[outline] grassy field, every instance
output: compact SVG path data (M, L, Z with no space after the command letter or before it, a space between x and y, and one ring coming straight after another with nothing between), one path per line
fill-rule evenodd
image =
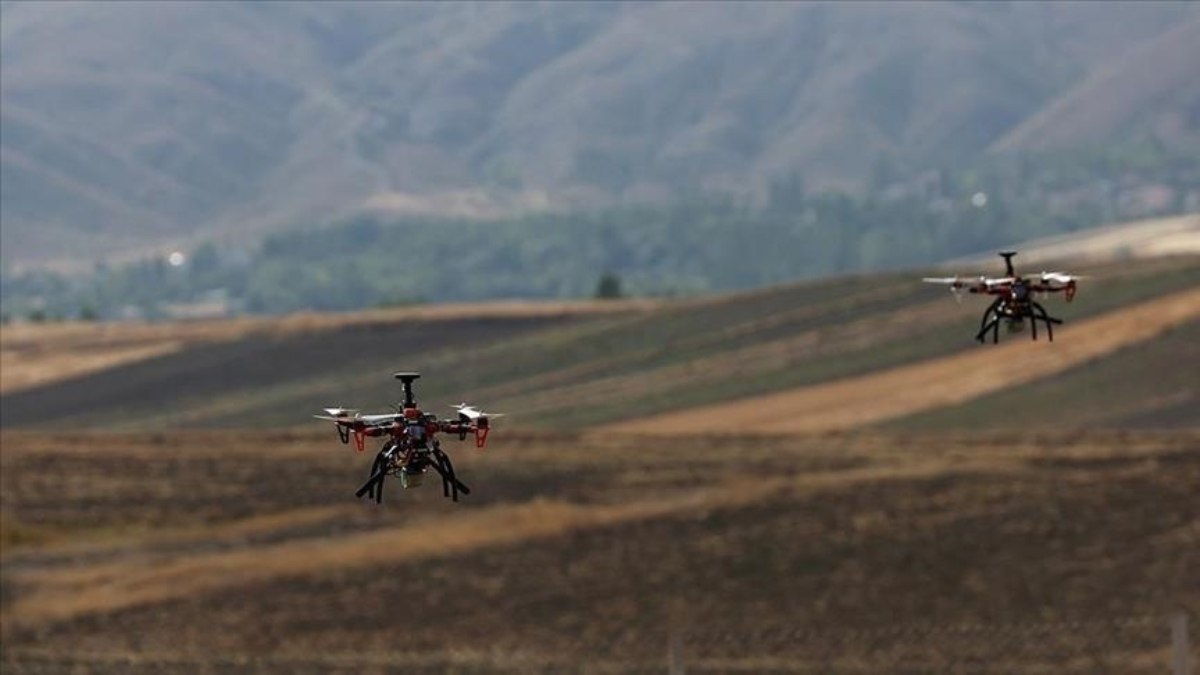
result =
M382 508L352 500L367 461L324 434L272 432L198 432L185 435L88 433L46 434L8 431L0 439L3 540L0 609L3 672L391 672L665 672L668 636L676 633L690 672L954 672L1157 673L1167 668L1167 615L1181 608L1200 615L1200 500L1200 436L1195 433L839 433L748 438L703 436L668 439L621 434L508 432L484 452L454 448L461 475L476 491L458 506L443 500L436 486L402 493L393 483Z
M1178 257L1092 265L1076 303L1053 308L1068 321L1054 345L1018 340L980 347L972 339L982 302L955 302L905 275L840 279L695 300L416 309L346 316L142 326L7 326L2 331L0 463L0 667L4 673L374 673L662 673L672 639L692 673L1161 673L1169 666L1167 617L1183 609L1200 625L1200 422L1195 414L1200 260ZM391 370L424 370L418 395L431 411L465 399L508 413L483 452L450 443L459 473L474 491L458 505L443 499L437 485L406 492L391 482L383 507L352 498L370 463L308 416L322 405L384 406L398 395Z
M684 432L718 432L734 418L747 430L760 433L807 432L855 428L928 410L954 409L959 401L975 401L995 392L1014 394L1030 383L1044 383L1062 371L1100 361L1126 347L1151 342L1181 327L1200 320L1200 288L1161 297L1128 309L1084 321L1058 333L1058 341L1050 344L1012 338L1002 346L980 349L855 377L711 406L697 407L644 419L626 426L629 430L668 434ZM1120 386L1101 391L1083 389L1081 398L1072 401L1067 391L1061 399L1039 398L1043 405L1061 410L1070 402L1089 412L1088 402L1105 403L1110 397L1122 401L1127 395ZM1161 387L1158 374L1147 370L1141 379ZM1077 425L1079 415L1059 415L1068 427ZM1162 394L1172 406L1179 402L1168 391ZM1194 355L1186 349L1175 357Z
M444 316L404 314L348 318L307 330L265 326L239 332L214 330L220 339L196 339L187 327L173 340L168 329L150 327L154 342L109 341L124 348L163 349L86 372L73 372L81 353L100 359L106 352L83 339L38 342L35 335L11 337L12 327L3 329L9 354L38 352L36 363L43 371L75 374L4 392L1 398L5 428L46 424L69 414L72 427L146 429L177 427L286 426L304 422L308 414L325 406L383 407L396 397L393 370L414 369L427 373L419 392L424 404L435 410L463 400L482 403L524 427L572 428L640 417L842 380L982 349L971 339L984 303L975 297L959 306L936 289L913 282L914 273L805 283L713 298L655 303L590 304L588 310L482 312L461 311ZM1064 334L1091 318L1200 286L1200 260L1193 256L1092 265L1082 270L1091 276L1074 303L1051 309L1068 321Z
M1157 339L1124 348L1107 358L1073 367L1055 377L900 419L885 425L891 429L1009 429L1015 424L1027 429L1044 430L1064 427L1107 429L1154 429L1195 428L1200 426L1200 391L1196 374L1200 361L1200 321L1193 320L1167 331Z
M267 339L281 340L318 334L333 343L346 330L380 330L412 322L436 327L439 322L467 319L492 321L573 318L651 309L659 303L651 300L542 302L520 301L432 305L342 313L301 313L280 317L256 317L152 323L136 322L102 323L79 322L14 324L4 326L0 333L0 393L9 393L48 385L191 348Z

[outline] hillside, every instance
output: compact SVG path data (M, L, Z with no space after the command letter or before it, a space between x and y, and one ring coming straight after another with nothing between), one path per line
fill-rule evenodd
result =
M1150 118L1139 120L1145 125L1159 128L1193 124L1188 118L1200 114L1200 82L1194 77L1195 65L1200 57L1200 22L1192 19L1156 36L1092 72L1080 82L1057 97L994 143L991 150L1001 152L1070 145L1135 127L1139 116ZM1146 101L1159 101L1167 104L1149 108Z
M1065 260L1098 262L1158 257L1164 255L1187 254L1194 255L1200 253L1200 215L1185 215L1091 228L1085 231L1036 239L1019 243L1006 242L1001 249L1019 251L1018 261L1026 267L1053 265ZM990 251L978 255L962 257L945 263L944 267L952 273L966 273L973 268L981 269L996 262L995 252Z
M1165 331L1156 339L1129 345L1103 359L1066 368L1055 376L900 419L886 427L929 430L970 428L979 429L1007 428L1010 419L1019 419L1023 427L1030 429L1057 429L1066 423L1094 429L1152 429L1195 428L1200 425L1200 390L1195 381L1194 365L1200 364L1200 321L1193 319Z
M1060 373L1086 364L1095 372L1096 362L1124 348L1161 337L1181 328L1186 332L1200 322L1200 288L1194 288L1072 326L1070 332L1059 330L1057 343L1040 345L1027 342L1022 336L990 351L977 351L816 386L812 386L649 418L628 425L631 431L668 434L687 432L720 432L731 418L737 419L748 428L765 433L792 433L847 429L952 406L959 401L972 401L1001 390L1019 399L1029 399L1032 407L1082 407L1083 402L1072 400L1073 389L1064 388L1063 397L1036 397L1020 390L1030 383L1053 378ZM1131 396L1121 380L1113 378L1108 390L1082 389L1096 401ZM971 421L999 409L1012 410L1012 406L992 408L981 400ZM1169 392L1167 405L1185 407L1197 399L1193 392L1184 391L1184 400L1171 400ZM1069 424L1078 414L1057 412L1056 418ZM993 419L991 425L1007 429L1011 418ZM1194 360L1194 350L1185 350L1174 357ZM1138 405L1152 408L1163 403L1144 399ZM1200 423L1200 416L1192 414L1191 424Z
M322 224L358 211L479 216L664 199L714 188L761 196L773 181L803 172L811 188L861 188L880 167L898 165L920 169L973 161L994 147L1019 149L1081 145L1145 133L1174 148L1197 139L1196 107L1195 30L1200 15L1187 3L802 3L769 5L594 3L169 3L148 12L124 3L11 3L0 4L0 220L0 248L5 266L43 264L86 269L100 256L115 261L216 240L234 246L258 241L264 233Z
M943 291L915 282L921 273L841 278L698 299L639 303L531 306L510 310L448 310L422 318L419 309L329 320L317 330L290 330L262 319L257 330L221 328L222 323L183 325L175 340L151 327L113 327L109 339L38 340L38 332L81 335L70 327L4 327L5 366L35 357L11 375L26 384L5 386L0 399L6 428L51 424L69 410L73 427L158 429L166 427L289 426L308 423L308 414L327 406L382 407L396 396L389 372L404 368L426 372L420 396L435 410L466 399L509 414L514 426L567 428L640 418L630 426L644 431L725 428L724 415L690 411L706 404L752 410L742 415L766 432L840 400L826 395L849 387L869 396L878 386L903 405L887 415L853 420L850 425L872 423L1025 385L1087 363L1120 355L1124 348L1156 340L1195 320L1200 264L1195 257L1183 256L1071 266L1089 277L1074 303L1054 308L1066 321L1053 345L1024 338L994 347L981 347L972 340L983 302L956 303ZM752 396L789 398L789 391L805 400L775 414ZM109 367L80 367L80 353L100 359L108 350L117 350ZM923 399L906 391L939 381L942 387ZM1087 410L1062 415L1065 424L1079 424ZM871 399L856 400L849 413L863 407L880 412ZM682 410L679 425L654 416ZM835 418L815 411L811 416L826 425ZM167 344L161 351L120 351ZM36 383L38 371L60 374Z
M148 323L144 322L95 323L17 324L0 329L0 394L68 380L118 366L189 349L244 341L293 339L298 336L316 334L329 343L336 343L343 331L377 330L381 327L415 322L435 331L440 323L466 319L512 323L567 320L652 309L657 303L649 299L600 302L499 302L468 304L448 304L336 314L299 313L281 317ZM331 346L332 352L343 355L353 351L348 345Z

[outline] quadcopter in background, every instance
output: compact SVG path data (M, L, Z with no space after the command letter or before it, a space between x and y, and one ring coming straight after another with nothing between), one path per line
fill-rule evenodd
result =
M439 433L458 436L461 442L472 436L477 448L485 448L490 428L489 418L502 415L491 415L475 407L462 403L453 407L457 414L456 420L442 420L418 408L413 391L413 382L421 376L415 372L398 372L393 375L402 382L404 399L394 413L364 415L353 409L327 408L324 415L314 415L318 419L333 421L342 444L349 444L353 437L357 452L364 452L367 437L383 437L385 441L376 456L367 481L355 492L358 498L367 497L381 504L384 480L389 476L397 476L404 489L419 487L430 468L442 478L443 494L457 502L459 494L470 495L470 488L458 479L451 461L436 437Z
M995 296L994 300L984 312L976 339L982 344L990 330L993 343L998 343L1001 324L1005 324L1009 334L1024 331L1025 321L1029 321L1032 340L1038 340L1038 321L1042 322L1045 326L1049 340L1053 342L1053 325L1062 325L1062 320L1049 315L1043 306L1034 300L1035 296L1061 292L1069 303L1076 294L1076 282L1080 277L1061 272L1042 272L1039 277L1027 278L1016 274L1012 261L1017 251L1003 251L998 254L1005 260L1006 270L1004 277L990 278L981 275L977 278L962 277L924 278L924 282L949 286L951 291L960 297L963 292Z

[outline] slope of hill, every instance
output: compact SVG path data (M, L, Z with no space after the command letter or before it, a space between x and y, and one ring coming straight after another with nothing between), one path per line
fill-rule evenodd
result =
M386 16L354 21L348 8L311 9L297 4L287 11L257 10L250 4L179 3L147 12L133 5L19 3L3 7L3 113L4 247L9 260L17 247L27 255L59 248L59 257L91 257L88 252L154 249L202 226L209 226L226 210L261 194L262 185L299 139L290 121L300 101L329 87L339 66L330 36L351 48L360 32L387 29ZM333 170L324 176L333 186L355 177Z
M1010 134L1081 141L1101 139L1126 120L1149 120L1167 141L1194 136L1194 99L1141 97L1141 88L1097 86L1115 78L1194 90L1196 69L1174 69L1170 78L1152 78L1161 52L1184 64L1192 44L1167 31L1197 22L1195 8L1184 3L932 3L659 4L343 3L169 3L147 12L134 5L4 3L0 25L0 176L4 193L0 247L6 265L52 260L86 267L100 256L128 256L215 239L243 242L277 229L315 224L364 207L418 211L449 208L478 213L652 198L713 187L759 192L774 178L802 170L813 187L860 185L883 156L923 166L975 157ZM1113 111L1112 122L1076 125L1080 106ZM1019 131L1028 120L1037 133Z
M981 350L972 339L982 307L970 302L959 306L936 289L915 282L911 274L827 280L696 300L612 306L609 312L497 316L462 314L440 320L420 320L417 315L381 315L376 321L338 321L330 330L251 332L240 338L212 341L38 386L6 391L0 399L6 427L49 424L70 409L73 426L133 428L293 425L327 405L381 406L394 399L395 385L386 375L397 369L423 370L422 400L434 408L464 400L486 403L518 425L572 427L633 418L651 418L633 425L644 430L661 424L651 416L739 399L799 388L840 387L847 378L872 378L888 368L909 367L915 380L900 378L902 386L916 386L924 369L969 378L973 367L1006 370L1004 355L1030 359L1020 380L999 379L998 384L1015 385L1037 378L1037 362L1057 371L1156 335L1190 318L1197 305L1194 289L1200 285L1200 265L1193 256L1098 264L1081 268L1092 277L1073 303L1061 309L1067 323L1054 346L1017 344ZM688 416L706 429L725 424L723 415ZM53 350L43 356L40 368L54 370ZM66 344L62 353L68 367L78 353ZM967 388L977 397L996 390Z
M1017 263L1027 269L1031 266L1056 264L1066 260L1099 262L1168 255L1200 255L1200 215L1192 214L1098 227L1079 232L1006 245L1002 248L1018 251ZM957 273L970 274L973 269L984 270L998 262L994 252L955 259L944 264L946 268Z
M1128 132L1140 115L1152 117L1141 122L1149 126L1200 127L1200 81L1195 76L1196 64L1200 62L1200 16L1195 16L1092 72L1088 77L1047 104L1038 112L1007 133L993 144L992 150L1003 152L1077 144L1082 140L1109 137ZM1163 101L1171 104L1147 108L1146 101Z
M1081 364L1056 375L974 399L896 420L886 427L929 430L974 428L979 429L1009 428L1015 419L1025 429L1056 429L1065 425L1098 429L1125 428L1158 430L1200 427L1200 387L1196 382L1196 367L1200 365L1200 321L1191 320L1164 331L1158 339L1127 345L1107 358Z
M1200 322L1200 288L1193 288L1102 316L1059 331L1057 343L1033 344L1021 339L987 351L977 351L819 385L653 417L626 425L630 430L648 433L718 432L727 427L727 419L736 419L749 428L766 433L794 433L846 429L950 406L959 401L977 399L1001 390L1020 399L1023 386L1108 356L1121 349L1155 339L1178 328ZM1123 398L1128 395L1116 380L1108 382L1116 388L1094 392L1096 398ZM1058 402L1043 396L1040 404L1057 408L1070 406L1069 396ZM995 426L1007 429L1013 418L1006 416L992 419ZM1059 412L1059 419L1074 422L1074 415ZM996 411L982 403L977 415ZM1192 424L1200 423L1200 416L1193 415Z
M152 323L125 322L105 323L17 324L0 329L0 393L8 393L65 380L183 350L240 341L278 340L305 334L324 334L333 349L341 332L416 322L436 331L439 322L466 319L494 322L552 320L593 317L613 313L631 313L650 309L659 304L651 300L614 300L606 301L462 303L357 312L352 314L295 314L283 317ZM352 351L342 345L340 353Z

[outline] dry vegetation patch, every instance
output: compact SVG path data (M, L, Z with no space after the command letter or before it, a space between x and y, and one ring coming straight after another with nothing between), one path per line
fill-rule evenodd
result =
M1191 289L1060 329L1057 341L1032 343L1019 337L997 347L973 351L864 376L711 406L699 407L640 420L624 425L631 431L666 434L727 429L730 418L755 431L775 433L818 431L862 426L968 400L1041 379L1146 340L1200 317L1200 289Z
M4 434L4 510L30 525L63 526L84 517L108 525L108 536L66 526L61 540L5 546L1 579L5 670L182 671L209 668L267 672L414 669L418 672L560 672L593 663L598 673L659 671L669 629L680 630L690 669L701 671L876 672L903 664L918 671L945 671L986 660L1009 672L1155 672L1165 659L1159 619L1178 605L1200 610L1200 588L1189 571L1200 562L1200 515L1193 488L1200 483L1200 434L1094 433L897 434L876 432L747 437L705 434L671 439L611 433L549 434L512 431L486 453L455 453L477 493L453 506L435 488L405 493L391 487L384 507L355 503L350 495L364 459L315 434L198 434L183 442L172 460L162 442L131 435L78 434L60 448L36 434ZM87 456L89 446L103 498L60 498L50 483L24 480L44 462L75 462ZM102 479L107 472L162 475L162 489L142 492L136 481ZM171 502L191 494L186 514ZM178 461L204 470L167 470Z
M340 314L299 313L283 317L262 317L153 323L91 323L81 322L8 325L0 328L0 393L10 393L65 380L202 345L254 338L275 338L368 325L387 325L405 322L436 322L468 318L491 319L519 319L598 315L610 313L649 311L661 303L653 300L618 300L614 301L509 301L483 303L459 303L372 310Z

